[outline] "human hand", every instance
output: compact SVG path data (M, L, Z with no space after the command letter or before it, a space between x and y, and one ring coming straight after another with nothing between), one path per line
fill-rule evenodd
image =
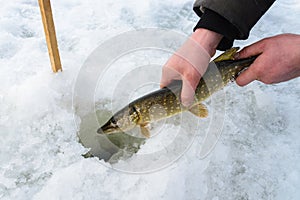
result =
M270 84L282 82L295 78L300 76L300 35L292 34L283 34L261 40L245 48L238 53L235 58L238 59L244 58L256 55L259 55L250 67L245 71L236 79L236 83L241 86L244 86L255 80L258 80L266 84Z
M211 58L216 52L216 48L223 36L217 33L204 29L200 28L195 31L189 38L179 49L176 53L171 56L164 66L162 70L162 76L160 84L160 88L167 86L174 80L182 80L183 84L181 94L181 101L184 106L189 106L193 102L195 90L199 82L201 77L205 72L208 66L209 62Z

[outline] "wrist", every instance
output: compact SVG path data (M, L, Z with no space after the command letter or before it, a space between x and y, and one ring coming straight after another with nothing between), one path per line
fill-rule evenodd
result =
M198 28L200 29L196 29L194 33L191 36L191 38L204 48L211 57L215 54L216 50L217 47L223 37L224 36L220 34L203 28Z

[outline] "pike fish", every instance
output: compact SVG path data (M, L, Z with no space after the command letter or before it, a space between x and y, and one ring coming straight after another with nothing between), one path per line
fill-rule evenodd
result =
M208 111L206 107L202 102L211 96L215 92L221 89L236 78L242 71L246 69L252 64L256 57L252 57L244 59L234 60L234 54L239 50L237 46L226 51L210 63L211 66L214 63L216 67L209 66L207 70L201 79L195 91L195 97L191 106L186 107L181 104L180 95L182 84L177 81L170 85L141 97L133 101L113 115L102 127L97 130L98 133L103 134L110 134L120 132L125 132L139 126L142 134L146 137L150 137L150 132L147 124L170 117L185 111L188 111L199 117L204 118L208 116Z

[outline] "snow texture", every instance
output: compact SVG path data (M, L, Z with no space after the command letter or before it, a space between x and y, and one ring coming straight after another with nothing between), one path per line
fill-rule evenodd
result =
M146 1L131 0L127 1L116 0L86 1L73 0L69 1L51 0L63 68L63 73L53 74L49 65L49 59L37 0L2 1L0 11L0 63L1 69L0 78L1 82L0 93L0 199L169 199L290 199L295 200L300 198L300 78L274 85L266 85L256 82L242 88L232 84L226 88L226 115L221 139L212 153L204 159L200 159L198 155L199 143L195 142L183 156L171 165L161 170L146 174L133 174L123 173L106 167L104 161L96 158L83 158L81 155L89 151L78 142L72 107L72 90L78 72L85 59L100 44L109 38L122 32L139 28L152 27L166 28L189 34L198 18L192 11L192 1L183 0L171 1L150 0ZM252 31L248 41L236 41L235 46L244 46L265 37L288 32L299 33L300 3L295 0L278 0ZM148 151L152 143L150 142L142 151ZM157 138L167 140L166 136ZM165 55L164 62L169 58Z

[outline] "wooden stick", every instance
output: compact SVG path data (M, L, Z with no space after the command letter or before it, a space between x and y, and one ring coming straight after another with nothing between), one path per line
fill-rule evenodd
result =
M46 39L49 55L53 72L56 72L60 70L62 71L62 68L59 54L56 36L51 7L50 0L39 0L39 4L43 23Z

